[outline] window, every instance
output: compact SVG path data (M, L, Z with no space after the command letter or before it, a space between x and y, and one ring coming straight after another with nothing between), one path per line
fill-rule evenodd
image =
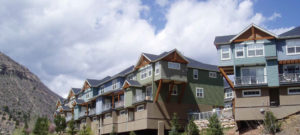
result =
M225 99L232 98L233 98L233 93L232 89L226 89L225 92Z
M128 75L127 79L130 80L136 80L136 76L133 74L129 74L131 75Z
M197 80L198 80L198 69L193 69L193 78Z
M200 98L204 98L204 92L203 88L198 88L197 86L196 91L196 97Z
M252 45L248 45L247 48L248 51L247 56L249 57L253 57L264 56L264 45L262 44L250 44Z
M148 65L140 69L140 77L142 80L152 76L152 66L150 65Z
M105 118L111 118L111 113L106 113L105 116Z
M119 115L126 115L127 113L127 111L125 110L121 110L119 113Z
M117 88L117 80L113 80L112 83L112 88L113 90Z
M244 45L236 45L235 48L235 57L238 58L244 58Z
M141 105L137 106L137 112L142 111L145 109L144 105Z
M265 67L244 67L242 68L241 69L241 76L239 79L237 76L236 80L239 81L235 83L250 84L263 84L267 82L266 77L266 71Z
M155 75L161 74L160 73L160 64L161 63L157 62L155 64Z
M217 73L215 72L209 72L209 77L212 78L217 78Z
M300 54L300 45L287 45L286 48L287 55L295 55Z
M168 62L168 68L171 69L175 69L180 70L180 63L170 62Z
M296 87L292 88L288 88L288 93L289 95L300 94L300 87Z
M104 88L103 84L100 88L100 94L103 94L104 92Z
M244 90L242 91L243 97L248 97L261 96L261 90Z
M171 95L175 95L174 96L178 95L178 86L177 85L173 85L173 89ZM169 90L171 90L171 85L169 85Z
M300 73L300 64L292 64L288 65L284 65L283 67L284 71L282 71L286 74L291 74L289 73L293 74L296 73Z
M231 52L230 47L231 46L222 46L221 49L221 60L227 60L231 59L231 55L230 50Z

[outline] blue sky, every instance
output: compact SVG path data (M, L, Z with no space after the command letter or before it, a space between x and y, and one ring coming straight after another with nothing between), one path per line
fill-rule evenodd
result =
M142 52L157 54L176 48L185 55L199 61L211 64L218 64L218 59L215 47L213 43L215 36L231 34L236 34L252 23L254 23L275 33L279 34L300 25L299 22L299 1L291 0L207 0L203 1L191 0L83 0L28 0L24 1L12 0L0 0L0 50L21 64L27 67L34 73L52 90L62 96L66 96L71 87L82 87L85 78L101 79L108 75L113 75L129 66L134 65Z

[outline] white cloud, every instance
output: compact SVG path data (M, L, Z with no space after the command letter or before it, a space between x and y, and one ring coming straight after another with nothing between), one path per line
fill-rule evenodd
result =
M268 17L268 20L272 21L278 18L281 18L281 14L275 12L275 13L272 14L272 16Z
M162 7L166 6L169 2L168 0L155 0L156 3Z
M279 35L292 29L296 27L285 27L287 28L283 28L271 29L270 31L278 35Z
M108 75L112 75L128 66L135 64L141 52L147 52L156 54L176 48L183 52L185 55L207 63L217 64L217 57L216 50L213 44L214 37L220 35L233 34L237 33L253 22L259 25L263 25L270 20L262 14L253 12L253 3L249 0L240 1L236 0L220 0L198 1L191 0L181 1L176 1L173 3L165 2L171 5L166 14L166 18L167 22L164 28L156 34L154 28L147 20L141 19L140 13L145 11L149 13L149 7L142 5L141 1L137 0L92 0L84 1L76 0L68 1L54 0L41 2L37 0L19 1L0 1L0 16L3 21L0 22L0 38L1 50L28 67L35 73L53 90L59 94L65 96L71 87L80 87L86 78L93 78L100 79ZM162 1L160 4L165 5Z

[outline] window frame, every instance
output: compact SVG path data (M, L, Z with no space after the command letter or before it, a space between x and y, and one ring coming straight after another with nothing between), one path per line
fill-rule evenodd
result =
M212 78L217 78L217 72L209 72L209 77ZM214 74L212 77L211 74Z
M103 85L101 86L100 87L100 91L99 89L100 94L103 94L104 92L104 85Z
M155 75L159 75L161 71L161 66L160 62L156 62L155 65L155 72L154 70L155 74ZM157 71L158 71L158 72L157 73Z
M145 105L139 105L136 107L136 111L139 112L146 110L145 109ZM142 109L141 110L141 108L142 108Z
M242 90L242 96L245 97L260 97L261 95L261 89L254 89L252 90ZM252 91L257 91L260 93L257 95L245 95L245 92L254 92Z
M118 83L117 79L114 79L112 82L112 88L113 90L117 89L117 83Z
M193 78L194 80L198 80L199 78L199 73L198 69L193 69ZM197 73L195 73L196 70ZM196 74L197 77L195 77Z
M249 58L254 57L264 57L265 55L265 51L264 44L247 44L247 57L251 57ZM257 45L262 45L262 49L263 53L262 55L257 55L256 52L258 49L257 50ZM254 49L250 49L250 50L254 50L255 54L254 56L249 56L249 46L254 46Z
M289 87L287 91L288 93L288 95L300 95L300 92L297 92L293 93L289 91L292 90L299 89L300 91L300 87Z
M286 55L299 55L300 53L299 51L297 54L297 47L300 47L298 44L298 46L296 45L286 45ZM293 53L288 53L288 48L291 48L292 46L295 50L295 52Z
M197 93L195 93L197 98L204 98L204 88L198 87L197 86L195 92ZM198 95L199 92L199 97ZM202 97L201 95L202 93ZM199 90L199 91L198 92L198 90Z
M235 45L235 58L245 58L245 45L243 44L239 44ZM243 56L237 56L237 52L241 50L237 50L237 47L242 47Z
M180 70L181 68L181 67L180 63L174 62L168 62L168 68L171 69ZM173 66L174 66L174 67L173 68Z
M230 45L224 45L226 46L222 46L220 47L221 51L221 60L231 60L231 50ZM227 48L226 49L228 48L229 50L228 49L229 53L229 57L227 58L223 58L223 49Z

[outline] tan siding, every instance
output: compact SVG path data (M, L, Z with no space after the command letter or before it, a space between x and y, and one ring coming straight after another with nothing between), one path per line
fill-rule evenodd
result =
M235 95L236 93L236 102L235 106L238 107L245 107L262 106L269 106L269 90L267 89L261 89L261 96L257 97L243 97L242 94L242 90L236 90Z

